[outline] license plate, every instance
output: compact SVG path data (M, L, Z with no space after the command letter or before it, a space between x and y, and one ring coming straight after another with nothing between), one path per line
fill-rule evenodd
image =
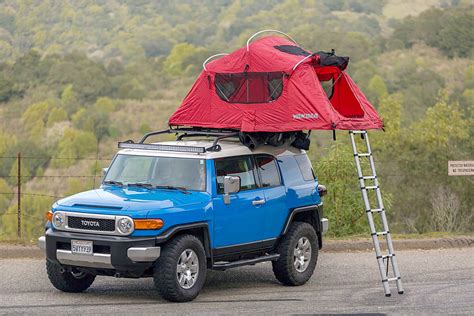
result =
M74 254L79 254L92 255L93 253L93 242L91 241L77 240L72 240L71 243L71 252Z

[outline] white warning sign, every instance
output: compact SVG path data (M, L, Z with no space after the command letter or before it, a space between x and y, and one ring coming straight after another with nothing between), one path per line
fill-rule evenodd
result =
M451 176L470 176L474 175L474 161L448 161L448 175Z

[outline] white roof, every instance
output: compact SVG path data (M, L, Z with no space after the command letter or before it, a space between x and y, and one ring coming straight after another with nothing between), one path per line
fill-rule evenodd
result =
M253 150L250 149L238 141L226 140L222 140L217 143L221 146L221 151L207 151L204 153L197 153L177 152L154 150L132 149L122 149L117 153L121 154L147 156L177 157L184 158L213 159L217 158L256 154L260 153L267 154L274 156L293 155L304 154L306 151L287 145L276 147L267 145L263 145ZM207 148L213 146L213 141L197 140L182 140L178 141L169 141L154 143L152 144L165 145L191 146L198 147L203 147Z

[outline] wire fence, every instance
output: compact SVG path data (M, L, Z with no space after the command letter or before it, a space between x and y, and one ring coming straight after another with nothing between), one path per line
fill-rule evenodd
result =
M87 183L94 188L101 183L98 180L103 177L101 172L97 174L99 163L105 164L111 161L111 158L99 157L99 153L97 150L96 157L65 157L43 156L22 156L20 153L16 156L0 156L0 165L7 160L17 160L18 167L16 171L8 174L0 174L0 177L8 180L16 179L16 188L9 191L0 191L0 196L6 196L12 202L15 196L17 199L17 210L1 213L6 210L0 209L0 216L16 216L18 219L18 225L16 233L17 237L21 238L22 228L21 219L36 221L31 225L44 226L45 218L41 218L36 214L32 214L22 208L22 198L26 196L34 198L44 197L54 199L61 199L65 197L64 188L54 191L63 195L46 192L27 190L25 193L22 189L26 181L34 179L79 179L91 181ZM78 161L83 160L95 162L94 166L95 174L42 174L34 175L22 174L22 170L20 166L22 161L37 161L44 160L43 167L55 160L71 160ZM378 177L383 181L392 178L399 180L407 176L404 172L399 172L400 166L406 164L427 166L432 163L428 159L422 160L397 159L389 160L378 160L374 158L376 165L384 165L383 171L379 173ZM344 164L354 164L354 159L314 159L313 165L317 174L319 173L318 167L326 166L335 168L335 172L327 180L333 180L339 177L337 169L342 168ZM340 184L338 186L347 189L359 190L357 180L355 166L353 169L354 177L354 181ZM429 175L436 176L448 176L447 163L446 166L446 171L441 172L435 166ZM7 233L0 231L0 236L8 235ZM54 171L59 172L60 168ZM65 185L61 181L60 185Z

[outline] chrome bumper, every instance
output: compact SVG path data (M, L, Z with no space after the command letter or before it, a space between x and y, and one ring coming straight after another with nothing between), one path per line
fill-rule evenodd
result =
M66 265L88 267L95 268L114 269L111 259L111 254L97 253L93 253L92 255L78 254L72 253L72 250L56 249L56 259L62 264ZM145 262L153 262L159 258L161 253L161 247L131 247L127 249L127 257L134 262L142 263ZM41 250L46 251L46 239L44 235L38 238L38 246Z
M329 226L328 219L326 218L322 218L321 221L321 227L322 233L326 233L328 229L328 224Z
M161 253L161 247L132 247L127 250L127 255L132 261L139 262L152 262L159 258Z
M66 265L87 267L98 268L113 269L113 265L111 263L111 255L107 254L95 253L91 255L74 254L69 250L65 250L58 249L56 252L57 260L62 264Z

